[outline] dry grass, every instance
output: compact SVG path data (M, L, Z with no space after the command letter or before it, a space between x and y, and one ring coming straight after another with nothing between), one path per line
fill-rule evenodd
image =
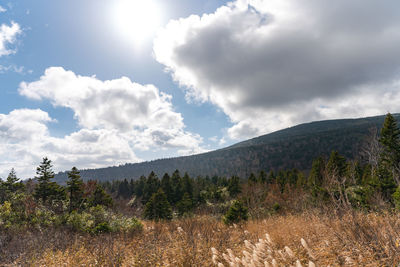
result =
M85 236L64 233L64 238L58 235L57 239L62 238L61 243L53 245L55 238L48 234L48 241L43 238L27 241L22 245L28 253L21 253L14 259L2 260L3 264L27 266L219 266L269 266L308 266L310 260L317 266L394 266L400 263L400 216L391 214L378 214L348 213L342 216L320 215L316 213L307 213L299 215L274 216L264 220L255 220L243 225L225 226L218 219L207 217L200 217L178 220L167 223L158 223L146 222L144 231L131 236L121 235ZM14 248L6 246L2 249L9 252ZM309 248L301 242L302 237ZM50 242L45 247L42 242ZM268 232L270 240L265 236ZM41 247L35 242L41 242ZM210 248L215 248L214 254ZM17 247L14 240L13 246Z

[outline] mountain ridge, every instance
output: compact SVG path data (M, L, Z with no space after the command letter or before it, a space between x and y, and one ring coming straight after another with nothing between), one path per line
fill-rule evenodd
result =
M249 139L230 146L212 151L194 155L159 159L138 163L128 163L124 165L102 168L81 170L81 175L84 180L94 179L102 181L128 179L137 179L142 175L146 176L153 170L159 177L166 173L171 173L177 169L183 172L187 172L192 176L205 175L214 176L226 176L237 175L241 177L248 177L252 172L256 173L262 170L266 171L282 169L296 168L302 170L308 170L311 166L312 160L319 156L328 155L333 149L350 159L360 159L360 150L372 128L380 129L383 123L385 115L371 117L308 122ZM68 178L66 172L61 172L56 175L56 181L63 182ZM396 119L400 119L400 114L392 114Z

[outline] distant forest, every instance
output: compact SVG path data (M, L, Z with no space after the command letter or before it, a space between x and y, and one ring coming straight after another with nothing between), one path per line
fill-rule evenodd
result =
M350 160L356 159L362 162L366 160L363 152L368 144L368 140L378 134L378 130L382 127L385 116L379 116L357 119L333 120L307 123L248 140L226 148L206 153L189 156L156 160L147 162L95 169L81 170L81 175L84 180L93 180L104 181L130 179L135 180L144 175L154 172L157 176L161 177L166 173L172 173L177 169L193 177L202 176L211 176L229 177L233 175L241 177L248 177L252 173L275 171L295 168L302 171L309 172L313 159L320 156L329 157L331 151L336 151ZM63 184L67 179L67 172L56 174L55 180ZM393 114L393 118L400 119L400 114Z

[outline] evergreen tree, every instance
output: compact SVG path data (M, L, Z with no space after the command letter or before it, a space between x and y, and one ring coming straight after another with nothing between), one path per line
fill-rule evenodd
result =
M5 188L8 193L14 193L18 191L22 191L24 189L24 185L20 180L19 182L19 178L17 178L14 168L12 168L5 182L4 183Z
M267 184L273 184L276 180L276 176L273 170L272 169L269 173L268 177L267 178Z
M280 170L277 175L276 177L276 181L279 186L281 193L283 193L285 188L287 177L286 172L282 170Z
M316 186L321 186L323 182L323 175L325 163L322 157L319 157L313 161L312 166L308 179L308 185L311 189L312 188Z
M258 180L260 183L265 183L267 180L267 174L262 170L259 175Z
M235 176L232 176L228 181L228 191L231 197L234 197L241 192L240 184L240 180L239 177Z
M52 169L51 160L45 157L37 169L36 173L38 176L34 177L37 179L38 183L35 189L34 196L37 199L41 199L45 203L55 200L61 200L65 199L65 192L63 188L59 186L56 182L51 181L54 177L54 173Z
M113 201L110 195L106 193L103 187L98 184L96 184L96 187L89 201L91 206L96 206L100 205L108 207L110 207L113 205Z
M130 190L129 186L130 187L128 182L127 179L124 179L123 181L119 183L118 187L118 191L117 195L120 197L125 198L123 199L129 198L131 194Z
M257 181L257 179L255 175L253 174L255 173L251 173L248 179L248 182L251 183L256 183Z
M73 210L80 209L78 208L82 205L84 198L84 184L81 178L80 173L76 167L73 167L70 172L68 172L67 190L69 193L70 202L69 205L69 211L72 212Z
M291 185L295 185L297 184L297 180L299 175L299 171L297 169L293 169L289 171L287 177L288 175L287 179L289 184Z
M186 214L190 213L193 208L193 203L192 199L189 194L190 193L185 192L182 198L177 204L178 212L180 216L182 216Z
M157 192L160 187L160 182L156 174L152 171L149 175L144 185L142 200L142 203L145 204L147 203L153 194Z
M183 189L182 183L182 179L178 170L176 170L172 175L171 179L172 193L172 200L171 204L174 205L182 199L183 193L182 189Z
M12 194L18 191L22 191L24 189L24 185L22 182L18 182L19 180L16 175L14 168L12 168L6 180L4 181L3 182L0 178L0 203L2 203L5 201L9 200Z
M333 176L340 180L346 175L347 168L347 164L346 159L342 156L336 151L332 151L328 162L326 168L327 168L327 172L328 174Z
M145 206L144 211L144 217L148 219L157 221L162 220L171 220L172 218L172 210L170 205L165 194L162 190L161 187L156 193L155 192Z
M237 200L235 200L232 204L227 212L223 218L224 223L227 224L238 223L244 220L244 221L248 220L248 209L241 201Z
M400 131L397 125L395 118L389 113L385 116L385 120L381 132L379 141L382 146L382 151L380 155L380 162L381 168L387 168L391 173L392 178L399 184L399 174L400 152ZM391 178L385 177L386 181Z
M182 179L182 191L185 195L186 192L192 200L193 196L193 182L192 180L186 172L184 176ZM182 197L183 199L183 196Z
M168 173L165 173L163 177L162 178L161 183L161 187L165 194L166 194L168 202L172 203L172 192L171 179Z

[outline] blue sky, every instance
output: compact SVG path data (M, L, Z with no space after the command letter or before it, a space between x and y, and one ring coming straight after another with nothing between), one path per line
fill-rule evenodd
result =
M17 53L2 59L3 65L14 65L25 69L24 74L9 72L0 75L1 87L1 113L7 113L16 108L40 108L49 111L53 118L57 119L58 123L49 125L52 133L58 136L75 131L78 127L73 119L73 111L63 108L52 108L48 101L31 101L19 95L16 89L21 81L32 81L38 79L43 73L45 69L51 66L61 66L78 74L90 76L94 75L103 80L119 78L124 75L141 84L154 84L162 91L173 95L173 105L178 112L185 113L185 122L188 130L198 133L205 137L219 136L223 134L220 128L226 127L230 124L226 116L211 105L191 105L186 103L182 90L174 83L169 75L163 71L164 66L158 63L152 56L152 39L148 39L141 49L133 48L132 43L119 35L113 24L111 15L112 1L100 1L96 0L80 1L30 1L0 2L8 11L1 14L1 22L6 23L12 21L18 22L24 31L18 39ZM191 14L200 14L215 10L223 1L178 1L169 1L171 6L163 19L165 24L168 20L187 16Z
M76 166L80 168L93 168L203 152L227 146L236 142L297 124L316 120L367 116L399 111L400 102L399 83L400 59L398 59L400 35L400 11L398 2L385 0L378 6L374 1L340 0L329 4L314 0L301 5L293 0L239 0L233 1L161 0L90 0L80 1L22 0L18 1L0 1L0 149L0 177L4 177L13 166L23 178L34 176L35 167L45 155L53 160L55 171L61 171Z

